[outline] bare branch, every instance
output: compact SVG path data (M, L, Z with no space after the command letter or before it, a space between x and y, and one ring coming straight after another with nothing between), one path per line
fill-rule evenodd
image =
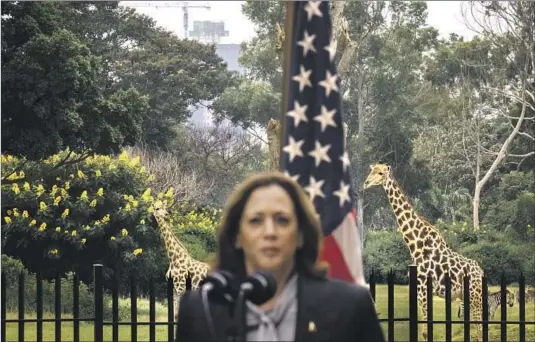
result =
M165 192L172 186L175 191L175 203L198 201L203 196L206 191L210 191L214 186L215 180L203 179L194 171L187 172L182 167L180 158L170 152L154 149L150 149L145 146L141 145L137 147L127 149L129 153L140 157L142 163L150 174L154 174L155 178L153 188L158 192Z

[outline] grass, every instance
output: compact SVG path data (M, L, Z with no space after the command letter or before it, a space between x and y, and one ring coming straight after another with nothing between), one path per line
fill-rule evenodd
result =
M407 318L409 314L409 291L408 286L397 285L394 290L394 318ZM376 285L376 300L377 310L380 314L379 319L387 319L387 308L388 298L386 285ZM409 341L409 322L395 322L394 327L394 333L395 341ZM147 299L139 298L137 303L138 311L138 322L149 322L149 303ZM445 300L435 297L433 302L434 310L434 320L445 320ZM92 323L80 323L80 341L93 341L94 332ZM6 341L18 341L18 323L6 323ZM73 322L62 322L61 336L64 341L73 341ZM43 339L50 341L55 340L55 323L43 323ZM156 303L156 322L167 322L167 308L165 303ZM36 341L36 323L25 323L25 332L24 341ZM129 299L121 299L119 304L120 310L120 317L125 321L130 321ZM507 324L507 341L519 341L519 325ZM453 341L463 341L464 326L457 324L452 324L452 331ZM435 324L434 329L434 341L445 341L445 329L444 324ZM119 327L119 341L131 341L131 327L127 325ZM489 324L489 341L500 340L500 325ZM148 326L138 326L137 331L138 341L149 341L149 330ZM156 341L166 341L168 334L167 326L156 326ZM535 303L527 303L526 308L526 321L535 322ZM512 308L507 307L507 320L518 320L518 302ZM535 325L526 325L526 341L535 341ZM112 341L112 326L104 326L104 341ZM458 302L452 302L452 321L463 321L457 317ZM17 312L8 312L7 319L17 319ZM388 322L383 322L382 326L386 338L388 330ZM501 309L498 309L494 318L496 321L500 320ZM46 313L44 318L54 318L53 313ZM25 316L27 318L36 318L36 314L32 313ZM489 287L489 291L497 291L500 287ZM72 315L63 314L61 318L72 318ZM511 286L507 288L513 291L517 289ZM475 330L475 325L470 329ZM418 337L421 338L421 330Z
M394 289L394 318L409 318L409 286L396 285ZM377 312L380 313L379 319L388 319L388 294L386 285L376 285L376 302ZM394 322L394 335L395 341L409 341L409 322ZM434 297L433 302L433 320L441 321L445 320L445 300L438 297ZM507 341L519 341L519 325L515 324L507 324ZM452 326L452 341L464 341L464 329L463 325L454 323ZM434 341L445 341L445 324L434 324L433 329ZM499 324L489 324L489 341L499 341L501 332ZM507 307L507 321L519 321L519 307L517 302L513 307ZM535 303L531 302L526 305L526 313L525 317L526 321L535 322ZM535 325L526 325L526 341L535 341ZM452 321L464 321L456 316L459 305L455 300L451 305ZM496 311L493 321L499 321L501 318L501 306ZM381 323L386 339L388 331L388 322ZM489 286L489 292L494 291L499 291L499 286ZM421 326L419 326L419 330L418 339L422 338ZM508 289L514 292L517 288L509 285ZM476 326L472 324L470 330L475 331ZM419 319L421 319L420 309L418 308Z

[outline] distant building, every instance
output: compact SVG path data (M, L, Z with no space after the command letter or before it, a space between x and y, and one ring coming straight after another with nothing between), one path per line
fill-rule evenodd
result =
M216 51L219 56L224 59L224 60L228 65L228 69L232 71L237 71L243 74L245 71L243 67L238 63L238 61L240 54L240 44L216 44Z
M238 59L240 55L240 44L216 44L216 52L227 64L229 70L233 71L237 71L243 74L245 69L238 63ZM190 122L200 123L205 122L211 120L211 114L209 110L205 107L201 107L195 110L194 110L190 120Z
M190 30L188 36L192 39L196 39L204 43L215 43L216 48L216 52L227 64L229 70L244 73L244 69L238 62L240 54L240 44L219 44L220 38L229 36L229 31L225 30L225 23L222 21L211 21L207 20L201 21L193 21L193 30ZM195 110L192 107L193 113L190 122L199 123L207 122L211 120L211 112L205 107L201 107Z
M190 38L195 38L202 42L209 43L207 42L218 43L222 37L229 37L229 31L225 30L225 23L222 21L213 21L205 20L203 21L193 21L193 30L190 30L188 36Z

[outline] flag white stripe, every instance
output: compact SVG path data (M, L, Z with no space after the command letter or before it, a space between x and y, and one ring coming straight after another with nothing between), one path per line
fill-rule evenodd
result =
M350 273L357 284L364 285L366 284L363 268L362 255L360 239L356 226L356 223L352 213L350 212L339 226L332 234L339 247Z

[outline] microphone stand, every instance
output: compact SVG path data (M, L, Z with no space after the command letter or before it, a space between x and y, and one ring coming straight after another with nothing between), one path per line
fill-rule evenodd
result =
M201 290L201 296L203 305L203 309L207 323L209 331L211 336L214 341L217 339L216 336L215 329L208 300L208 294L210 290L214 287L210 285L212 284L206 284L208 285L202 287Z
M245 298L247 293L252 289L252 285L249 283L244 283L240 288L235 305L235 309L234 324L237 328L237 341L246 341L245 336L246 336L245 327L246 312L245 308L246 308Z

